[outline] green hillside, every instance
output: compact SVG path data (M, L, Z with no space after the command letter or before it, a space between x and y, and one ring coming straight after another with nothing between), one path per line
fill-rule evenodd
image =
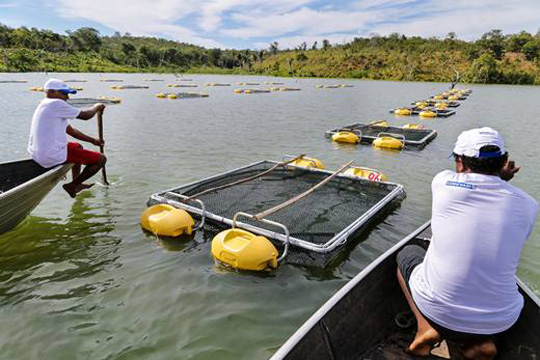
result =
M0 72L46 71L77 72L133 72L255 74L302 77L360 78L366 79L420 81L453 81L458 79L463 82L521 84L540 84L540 34L533 35L525 32L505 35L499 30L492 30L477 40L468 42L457 39L452 32L444 39L432 38L408 37L398 34L355 39L349 43L333 46L326 40L321 44L300 44L295 50L280 50L277 42L271 43L268 50L233 50L207 49L197 46L165 39L116 34L112 36L101 36L97 29L83 28L61 35L48 30L13 28L0 24Z

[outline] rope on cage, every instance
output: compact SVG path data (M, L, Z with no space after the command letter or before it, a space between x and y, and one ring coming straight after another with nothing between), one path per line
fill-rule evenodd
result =
M306 191L276 206L255 215L254 216L255 219L259 220L276 212L288 206L305 197L313 192L320 187L327 183L339 174L349 168L354 161L351 160L336 171L332 174L321 181Z
M278 163L273 166L269 169L255 175L235 181L235 182L230 183L208 189L205 190L190 196L185 199L184 202L188 201L206 194L212 192L233 186L253 180L261 177L271 172L277 168L287 165L291 163L304 157L305 153L292 159Z

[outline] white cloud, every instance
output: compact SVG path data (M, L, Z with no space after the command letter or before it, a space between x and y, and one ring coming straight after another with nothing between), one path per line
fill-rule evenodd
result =
M217 40L228 43L245 44L239 47L266 47L269 42L276 40L284 47L293 47L305 41L311 43L325 38L335 43L376 32L383 35L398 31L406 35L443 36L452 30L462 39L478 38L481 34L494 28L500 28L506 32L516 32L522 30L536 32L539 25L537 21L540 17L540 0L454 0L447 2L432 0L344 0L340 1L302 0L157 0L150 2L143 0L46 0L53 3L61 16L72 19L84 19L99 23L112 29L137 35L154 36L163 36L208 47L227 47ZM10 6L16 3L8 3L3 6Z
M191 43L209 47L225 47L210 37L201 36L195 31L175 23L180 20L185 19L200 10L200 6L198 0L155 0L150 3L144 0L59 0L59 6L58 10L61 16L72 19L77 18L90 20L122 32L129 32L135 35L156 36L169 36L179 41Z

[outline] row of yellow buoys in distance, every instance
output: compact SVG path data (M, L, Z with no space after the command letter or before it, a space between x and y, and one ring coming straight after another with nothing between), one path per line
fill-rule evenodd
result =
M282 92L299 91L302 89L298 88L280 87L271 87L273 88L265 89L234 89L234 93L241 94L264 93L281 91Z
M211 252L214 258L221 263L239 270L256 271L263 271L278 268L278 250L267 238L236 227L231 229L222 231L213 238L211 246ZM192 216L186 211L175 207L170 204L156 204L146 209L141 216L140 223L142 228L158 236L177 237L184 235L191 235L197 228ZM350 167L341 176L360 178L367 181L382 182L388 181L386 175L377 170L364 167ZM325 169L325 165L319 159L303 156L290 163L287 168L294 170L295 167L317 169Z
M156 97L160 99L170 99L174 100L174 99L195 98L204 98L209 97L209 94L205 93L187 92L183 92L185 93L160 93L156 94Z
M212 87L229 86L231 86L231 84L229 83L206 83L205 86Z
M198 85L194 84L168 84L165 86L170 87L198 87Z
M425 108L417 114L422 117L438 117L437 110L445 110L448 108L431 109L433 108ZM409 116L413 114L413 109L409 108L398 108L393 111L395 115L405 116ZM421 106L420 109L422 109Z
M320 84L315 86L315 87L319 89L330 89L341 88L345 88L354 87L354 85L348 84L343 84L325 85Z
M34 87L30 87L29 90L32 91L39 92L43 92L45 88L36 86ZM84 89L81 87L70 87L70 88L78 91L82 91Z

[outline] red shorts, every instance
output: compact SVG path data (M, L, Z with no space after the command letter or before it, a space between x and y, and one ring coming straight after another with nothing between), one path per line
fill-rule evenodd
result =
M68 142L67 147L67 158L66 163L82 164L89 165L98 163L100 159L101 155L99 152L84 149L82 145L76 142Z

